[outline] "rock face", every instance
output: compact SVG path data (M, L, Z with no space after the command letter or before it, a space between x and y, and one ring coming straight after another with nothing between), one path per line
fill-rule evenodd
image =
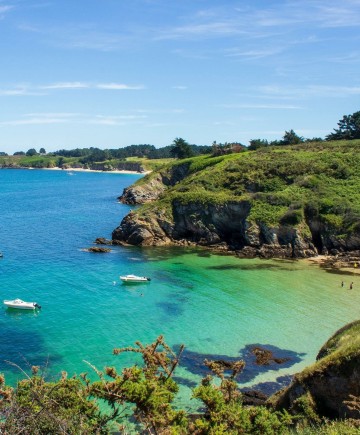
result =
M187 176L189 171L189 164L184 163L182 164L175 165L168 170L159 172L149 177L146 184L136 184L125 188L121 196L118 198L120 202L133 205L138 204L143 204L149 202L155 201L169 186L173 186Z
M113 239L133 245L146 246L155 246L175 244L193 244L215 248L221 250L227 250L236 251L240 256L253 257L258 256L266 258L276 257L280 258L307 257L317 255L317 251L311 238L307 239L300 235L298 230L290 226L283 226L271 228L261 224L250 224L247 219L251 209L250 202L231 202L220 205L212 204L206 205L195 203L184 204L174 201L171 220L161 213L155 213L144 216L132 212L124 218L119 227L114 230L112 235Z
M360 397L360 320L347 325L335 333L322 348L318 354L316 363L295 376L291 385L284 390L271 397L269 401L276 409L286 409L296 412L297 402L303 397L309 397L314 405L316 410L319 415L331 418L351 418L360 419L360 410L354 408L346 402L351 401L351 396Z

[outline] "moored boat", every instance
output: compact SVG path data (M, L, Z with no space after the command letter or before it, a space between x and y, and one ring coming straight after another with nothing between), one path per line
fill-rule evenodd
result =
M120 279L122 282L131 283L143 283L151 281L151 279L147 277L132 275L134 274L127 274L129 275L121 276L120 275Z
M8 307L9 308L19 309L30 310L40 309L42 307L35 302L27 302L17 298L18 299L10 300L5 300L3 301L4 305Z

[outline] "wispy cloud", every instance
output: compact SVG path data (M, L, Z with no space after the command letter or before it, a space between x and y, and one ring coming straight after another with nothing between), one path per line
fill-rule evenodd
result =
M258 90L262 93L266 95L270 95L274 97L290 97L303 99L310 96L320 96L343 97L349 96L360 95L360 86L342 86L320 85L310 85L302 87L293 87L276 85L259 87Z
M188 25L165 29L160 30L158 34L154 40L173 39L191 38L195 37L212 38L215 36L232 36L235 34L248 34L250 33L245 24L242 24L235 20L225 20L221 21L217 21L205 23L195 23Z
M140 85L135 85L137 86L123 84L115 83L110 83L106 84L102 83L104 84L99 84L95 86L97 89L114 90L139 90L144 89L144 86Z
M8 12L14 8L14 6L10 5L0 5L0 19L3 19L7 13Z
M5 126L32 125L64 124L81 124L94 125L115 126L132 124L141 122L148 117L145 115L135 115L131 114L127 115L91 115L82 113L68 112L45 112L43 113L30 113L22 115L21 118L13 120L1 121L0 125Z
M12 96L16 97L25 96L37 96L44 95L44 93L38 91L40 90L32 89L30 87L21 85L17 85L12 88L4 89L0 89L0 96Z
M130 122L138 122L147 118L147 116L143 115L122 115L112 116L98 115L89 119L88 118L87 123L92 124L105 125L114 126L121 125L125 125L129 123Z
M40 85L16 85L12 88L6 89L0 89L0 96L41 96L45 95L50 91L75 90L87 89L88 90L104 90L108 91L135 90L141 90L146 88L142 85L130 85L119 83L99 83L101 84L83 82L79 81L75 81L73 82L62 82Z
M249 104L243 103L245 104L224 104L219 106L224 108L231 109L261 109L268 110L266 109L273 110L296 110L303 109L303 107L295 105L270 104Z
M285 50L284 49L283 47L271 47L267 49L261 49L245 50L245 51L238 48L234 48L228 49L225 52L225 56L228 57L240 58L249 59L258 59L272 56L280 53Z
M82 82L63 82L59 83L56 83L48 85L40 86L41 89L79 89L88 88L90 87L89 84Z
M198 39L206 39L224 37L234 37L239 36L247 39L260 38L265 38L295 31L300 28L316 28L347 27L352 27L360 25L360 4L358 0L344 0L340 3L336 0L309 0L297 1L292 0L285 2L279 2L268 5L264 1L264 7L260 8L255 5L242 7L226 7L203 10L192 16L182 17L185 24L159 29L155 40L187 39L191 40Z

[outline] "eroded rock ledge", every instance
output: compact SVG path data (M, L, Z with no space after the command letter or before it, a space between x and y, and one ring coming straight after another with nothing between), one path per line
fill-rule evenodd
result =
M129 213L122 221L119 227L112 232L112 241L139 246L188 245L202 246L222 251L231 251L242 257L285 258L305 258L323 254L344 252L354 250L360 247L360 238L353 235L347 240L338 239L333 235L329 234L327 230L321 223L308 220L308 226L307 231L302 231L298 228L287 225L282 225L270 227L262 223L252 223L248 221L251 204L247 202L232 202L221 205L211 204L207 205L192 203L186 205L174 202L170 218L160 211L141 214L134 212Z

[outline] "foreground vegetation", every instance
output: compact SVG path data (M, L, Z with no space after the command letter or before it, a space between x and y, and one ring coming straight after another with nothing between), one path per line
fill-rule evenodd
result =
M114 349L114 353L131 352L141 354L143 361L142 367L137 365L124 369L118 374L115 367L106 367L102 373L93 367L100 379L92 383L86 374L68 379L65 372L59 381L47 382L36 367L32 367L32 374L19 382L15 389L5 385L4 377L0 379L0 427L1 433L12 434L28 433L35 434L110 434L119 429L123 433L178 434L255 434L259 435L282 434L337 434L347 435L360 433L354 422L346 421L331 422L316 414L314 410L303 406L294 416L285 411L275 411L271 407L257 406L244 406L236 381L244 367L244 362L203 361L213 375L206 376L193 391L193 397L200 401L202 407L197 414L190 414L174 406L173 402L179 387L172 377L180 361L183 345L176 355L160 336L154 343L144 346L140 343L136 343L136 347ZM354 402L360 414L360 402L355 398ZM101 403L107 403L106 411Z

